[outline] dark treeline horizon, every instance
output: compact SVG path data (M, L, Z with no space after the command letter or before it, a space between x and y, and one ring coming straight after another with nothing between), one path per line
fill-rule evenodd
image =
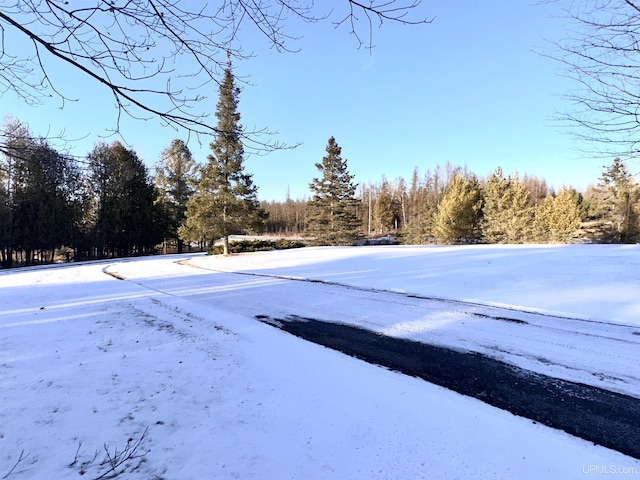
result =
M174 138L151 172L133 150L116 141L110 144L99 142L81 159L58 152L45 138L35 136L18 120L5 121L3 134L5 147L0 155L0 252L3 267L156 253L160 245L173 244L182 249L178 231L186 222L186 203L197 185L203 164L192 158L185 143ZM634 242L640 240L638 183L617 157L583 192L570 187L554 191L545 179L531 174L504 173L499 166L489 175L480 177L466 166L440 165L415 167L410 178L387 179L383 172L379 181L356 185L355 201L351 207L359 222L362 237L393 237L394 241L404 244ZM308 226L310 198L291 199L288 195L285 200L259 201L259 207L269 214L259 233L280 236L303 236ZM171 170L177 157L189 163L180 173ZM182 194L174 194L178 184Z

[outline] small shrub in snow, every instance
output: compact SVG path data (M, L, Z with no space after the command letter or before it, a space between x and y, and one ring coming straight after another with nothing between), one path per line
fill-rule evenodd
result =
M81 462L79 457L82 442L79 443L74 459L69 465L69 468L78 467L80 475L84 475L91 470L95 470L95 476L92 477L93 480L99 480L115 478L127 472L132 472L139 468L141 464L145 461L145 457L150 451L141 449L149 428L147 427L138 439L133 438L129 438L124 448L120 452L116 446L112 451L108 444L104 443L104 457L99 463L97 460L101 452L97 449L92 457ZM130 462L135 461L133 465Z

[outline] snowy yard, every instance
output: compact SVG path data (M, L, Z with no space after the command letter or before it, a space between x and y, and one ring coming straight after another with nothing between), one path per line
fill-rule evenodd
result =
M187 255L54 266L0 272L0 478L95 478L112 473L105 456L115 459L129 445L134 458L115 468L126 479L273 479L554 478L572 479L607 474L625 478L640 478L640 461L411 377L404 376L305 341L257 321L255 316L297 316L360 325L380 333L479 352L527 369L640 398L640 246L639 245L407 247L312 248L221 257ZM497 321L485 313L501 306L523 323Z

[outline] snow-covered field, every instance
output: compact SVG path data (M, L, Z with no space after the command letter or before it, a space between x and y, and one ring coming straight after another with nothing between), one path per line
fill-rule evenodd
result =
M58 479L95 478L112 473L103 460L108 454L116 463L135 447L134 458L117 468L126 479L256 479L581 478L603 474L634 478L640 477L640 461L535 423L417 379L395 373L304 341L255 320L255 315L308 317L357 324L387 334L478 351L532 370L640 397L640 246L521 246L313 248L222 257L189 255L67 265L0 272L0 477ZM511 318L527 322L500 321L490 317L496 305Z

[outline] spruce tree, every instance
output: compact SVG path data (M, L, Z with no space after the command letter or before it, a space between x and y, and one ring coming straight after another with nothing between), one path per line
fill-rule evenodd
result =
M383 177L381 187L373 207L373 219L374 223L373 227L375 232L380 235L390 232L395 228L395 222L397 221L396 212L394 212L394 201L389 184L386 178Z
M168 219L168 235L172 238L177 240L177 247L178 253L182 253L183 242L178 235L178 230L186 220L187 202L194 192L194 187L196 172L196 163L192 156L191 152L185 142L179 139L174 139L169 147L162 151L161 159L156 168L156 173L154 177L154 183L158 191L158 201L166 212Z
M427 201L422 204L422 208L417 217L416 217L403 228L400 239L402 243L411 245L432 243L434 239L434 229L437 216L437 208Z
M420 244L433 243L435 239L434 235L434 231L438 210L438 206L442 198L442 194L439 187L440 183L440 166L433 172L427 171L423 181L420 180L417 167L413 171L408 203L408 221L403 227L401 234L401 242L405 244Z
M356 242L361 236L361 222L356 212L359 201L355 196L357 185L353 183L354 176L349 174L346 159L341 158L341 148L336 142L334 137L330 137L326 149L327 155L323 158L321 163L316 163L316 168L322 174L321 178L314 178L309 186L313 194L312 198L308 203L307 224L305 230L305 237L311 238L317 245L350 245Z
M222 238L225 256L229 253L229 238L231 234L263 230L266 218L266 214L260 207L257 197L257 188L252 181L252 175L244 172L244 149L242 141L243 131L238 110L240 88L236 87L230 61L220 85L216 116L218 120L215 141L210 144L212 152L208 157L208 163L200 170L200 177L195 193L187 203L187 222L178 230L181 239L199 241L204 240L212 243L218 238Z
M640 229L638 207L638 199L640 195L640 188L624 163L620 158L615 158L611 166L605 167L598 186L599 194L603 209L604 231L604 239L618 243L634 242L640 237Z
M424 187L421 182L419 176L419 171L417 167L415 167L412 174L411 183L408 195L407 221L406 224L411 224L412 222L420 217L420 212L422 208L424 193Z

